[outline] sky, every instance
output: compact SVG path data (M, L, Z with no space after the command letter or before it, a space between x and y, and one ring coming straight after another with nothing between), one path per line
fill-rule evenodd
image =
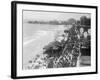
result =
M69 13L65 12L67 13L63 12L53 12L39 11L23 11L23 19L26 20L39 20L37 21L41 20L45 21L56 20L68 20L69 18L73 18L77 20L79 20L81 16L85 16L90 17L91 15L90 14L82 13L71 13L67 12Z

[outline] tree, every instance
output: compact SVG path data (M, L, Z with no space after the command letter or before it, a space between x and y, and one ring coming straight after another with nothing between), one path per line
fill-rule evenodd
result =
M83 16L80 18L80 22L82 24L80 25L91 26L91 19L86 17L87 16Z
M71 18L66 22L69 24L75 24L76 22L77 21L73 18Z

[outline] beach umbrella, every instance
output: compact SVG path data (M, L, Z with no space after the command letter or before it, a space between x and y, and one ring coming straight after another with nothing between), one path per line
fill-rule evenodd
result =
M91 29L88 29L88 34L91 35Z
M84 38L87 38L88 34L87 32L84 32Z
M84 28L80 28L80 33L83 34L84 30Z

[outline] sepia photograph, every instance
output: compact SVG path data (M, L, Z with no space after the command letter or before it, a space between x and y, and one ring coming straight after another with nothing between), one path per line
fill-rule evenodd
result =
M28 69L40 69L55 68L59 68L78 67L82 67L91 66L91 14L87 13L78 13L72 12L74 13L68 12L60 12L42 11L35 11L23 10L23 49L23 69L27 70Z

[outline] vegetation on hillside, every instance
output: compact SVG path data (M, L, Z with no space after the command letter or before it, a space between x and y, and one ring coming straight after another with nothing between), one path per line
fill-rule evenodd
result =
M65 29L63 35L62 33L59 37L58 35L59 38L54 40L55 41L51 42L43 48L44 52L43 51L42 55L38 55L34 57L34 59L29 61L29 63L33 64L30 66L28 66L28 69L32 69L47 68L54 68L69 67L73 67L77 66L77 63L78 59L81 55L81 48L89 48L91 44L91 35L90 30L91 22L90 18L88 18L84 16L83 15L80 19L80 21L77 21L73 19L69 19L69 22L72 27L69 30ZM57 23L59 23L58 21Z

